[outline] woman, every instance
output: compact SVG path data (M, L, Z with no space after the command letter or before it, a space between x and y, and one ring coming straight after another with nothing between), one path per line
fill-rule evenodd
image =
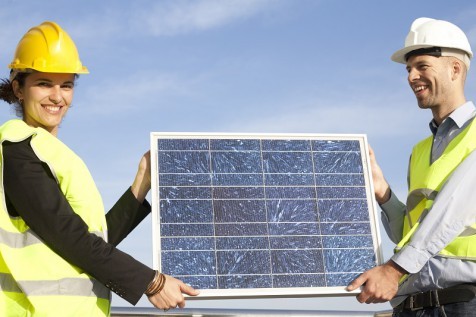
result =
M54 22L45 22L29 30L20 41L11 64L10 78L4 80L0 86L0 99L15 105L16 112L22 119L10 120L0 127L1 178L0 191L1 206L0 213L0 316L106 316L110 314L110 289L131 303L136 304L144 292L155 307L166 310L186 305L182 294L197 295L197 291L174 278L157 272L114 247L150 213L150 206L145 199L150 187L150 158L148 152L141 158L137 174L132 185L105 216L100 195L84 163L69 148L56 138L59 127L72 102L75 82L78 75L88 73L87 68L82 65L74 43L65 31Z

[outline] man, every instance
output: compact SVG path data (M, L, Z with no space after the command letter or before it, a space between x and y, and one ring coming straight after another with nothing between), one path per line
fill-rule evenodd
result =
M472 154L476 146L476 110L474 104L465 100L464 89L466 76L473 55L467 37L457 26L448 22L426 18L419 18L414 21L406 38L404 47L392 55L392 61L406 64L409 84L416 97L420 108L432 110L433 119L430 124L432 135L415 146L411 156L408 179L409 191L406 206L398 200L386 182L371 150L371 159L376 199L382 208L382 221L391 240L397 244L396 252L387 263L364 272L347 287L349 291L362 286L362 292L357 296L358 302L377 303L391 300L395 316L476 316L476 199L474 191L476 183L476 152Z

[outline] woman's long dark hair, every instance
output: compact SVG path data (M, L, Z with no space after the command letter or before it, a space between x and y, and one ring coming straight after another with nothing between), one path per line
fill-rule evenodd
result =
M0 99L14 106L15 112L18 117L23 117L23 108L21 103L15 95L13 89L11 80L4 78L6 79L0 79ZM13 80L13 81L17 80L21 89L24 86L26 77L31 73L25 72L18 72Z

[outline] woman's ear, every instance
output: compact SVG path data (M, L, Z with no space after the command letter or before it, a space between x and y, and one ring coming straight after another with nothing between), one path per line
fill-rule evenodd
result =
M18 81L17 80L13 80L12 84L12 88L15 95L18 99L24 99L23 97L23 93L21 89Z

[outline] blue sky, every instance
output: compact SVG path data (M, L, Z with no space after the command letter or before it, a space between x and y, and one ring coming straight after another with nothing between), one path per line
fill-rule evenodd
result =
M83 63L89 68L91 74L80 76L73 105L60 130L59 137L83 158L90 168L108 209L132 182L140 156L149 149L149 135L151 131L190 132L357 133L366 135L389 182L400 197L405 197L407 161L412 145L429 133L427 124L431 117L430 112L419 109L407 84L405 66L390 61L390 55L402 46L412 20L422 16L452 21L466 32L472 45L476 47L476 4L471 1L420 1L415 6L415 1L347 0L189 0L83 1L27 1L0 0L2 8L0 12L0 65L4 65L3 78L7 77L9 64L18 40L29 28L46 20L55 21L67 31L76 43ZM389 305L359 305L353 297L334 299L188 301L187 307L207 307L322 310L339 309L380 310L388 309ZM149 217L119 247L152 267L151 222ZM475 100L475 71L471 69L467 83L467 99ZM0 117L2 122L14 117L14 112L4 102ZM382 233L385 259L391 255L392 246ZM125 306L129 305L115 295L112 305ZM145 297L138 306L150 307Z

